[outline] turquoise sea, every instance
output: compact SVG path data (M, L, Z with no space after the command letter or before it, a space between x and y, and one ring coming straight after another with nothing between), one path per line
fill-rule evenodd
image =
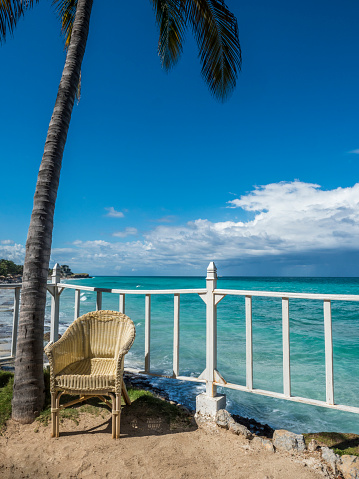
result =
M322 301L289 299L292 394L325 401L324 322ZM291 402L228 389L218 389L227 395L227 408L230 412L255 419L276 428L284 428L296 432L340 431L359 434L359 415ZM279 392L283 392L282 373L282 315L280 298L259 298L253 297L253 335L254 387ZM359 407L359 302L332 301L335 402ZM245 320L244 297L227 296L218 304L218 371L229 382L245 385ZM359 294L359 278L222 277L218 279L218 288L291 292L343 294ZM198 295L181 295L180 312L180 375L197 376L205 369L205 304ZM173 325L173 295L152 295L151 306L151 370L165 374L172 374ZM204 277L95 277L90 279L65 281L69 283L105 288L128 289L174 289L205 288ZM144 353L145 297L138 295L126 295L126 313L136 324L136 340L126 359L126 366L144 369ZM158 378L154 378L151 383L165 389L171 398L194 409L196 395L205 389L202 384ZM60 334L74 319L74 290L65 290L61 295L60 310ZM81 292L81 315L95 309L96 293ZM119 295L103 293L102 309L119 310ZM45 327L50 327L50 298L48 298Z

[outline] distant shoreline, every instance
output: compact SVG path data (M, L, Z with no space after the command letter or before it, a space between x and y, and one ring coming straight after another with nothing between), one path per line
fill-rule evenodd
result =
M10 275L8 276L0 276L0 284L5 284L22 283L22 276L20 275ZM61 276L60 278L61 280L66 279L70 280L77 279L90 279L94 278L87 273L81 273L79 274L73 274L69 276ZM53 278L50 276L48 276L48 280L50 280Z

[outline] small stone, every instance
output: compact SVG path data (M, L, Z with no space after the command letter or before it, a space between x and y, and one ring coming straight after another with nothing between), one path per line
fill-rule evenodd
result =
M275 449L271 440L269 439L262 438L258 436L254 436L251 442L252 446L264 448L268 451L274 453L275 451Z
M231 417L232 421L229 422L228 427L231 432L238 435L242 435L247 439L252 439L253 436L249 429L243 425L236 423Z
M344 478L345 479L359 479L359 458L358 456L348 455L345 455L341 456L341 463L337 465L339 470L342 474Z
M301 452L305 451L306 449L305 443L303 435L297 434L284 430L275 430L273 436L273 444L276 449Z
M338 471L337 465L341 462L341 459L339 455L335 454L333 450L328 447L321 447L322 458L329 464L335 475Z
M229 427L229 423L234 423L234 421L232 417L228 411L224 409L220 409L222 410L219 410L216 416L216 422L218 426L228 429Z
M275 449L271 440L270 439L266 439L262 438L262 444L267 451L274 453L275 451Z
M312 439L309 443L307 448L309 452L313 452L319 449L319 445L315 439Z

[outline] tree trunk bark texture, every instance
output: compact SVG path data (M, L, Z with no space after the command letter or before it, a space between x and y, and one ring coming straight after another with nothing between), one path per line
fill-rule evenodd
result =
M78 0L77 9L70 43L48 132L38 176L31 219L27 238L21 297L21 303L15 371L14 393L12 407L12 417L22 423L31 423L42 409L44 401L43 350L44 321L46 300L46 288L52 240L53 220L63 154L80 74L82 61L86 45L93 0Z

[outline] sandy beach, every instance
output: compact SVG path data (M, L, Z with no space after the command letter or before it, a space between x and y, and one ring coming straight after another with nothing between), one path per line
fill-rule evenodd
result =
M89 478L124 479L161 478L165 479L186 478L194 479L227 477L253 479L317 479L330 476L322 471L319 460L315 453L300 455L278 452L274 453L226 430L214 426L198 427L193 421L189 427L169 427L160 418L148 417L138 408L131 406L123 409L121 421L121 439L116 441L111 438L110 427L110 413L105 411L103 415L97 417L90 414L81 414L78 424L68 419L61 424L61 436L56 439L50 439L50 426L44 426L36 422L29 425L20 425L10 420L4 433L0 438L0 475L3 479L44 478L65 478L82 479Z

